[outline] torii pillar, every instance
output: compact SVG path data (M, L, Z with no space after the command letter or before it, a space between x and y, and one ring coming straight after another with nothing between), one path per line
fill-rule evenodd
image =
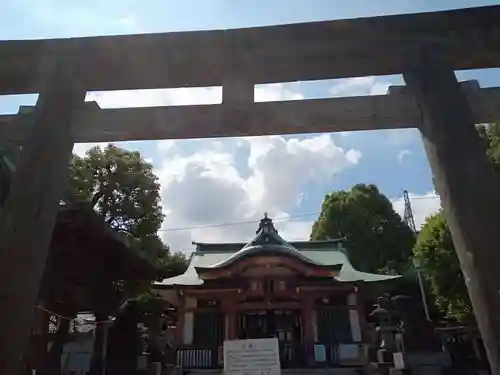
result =
M0 217L0 375L17 375L21 372L24 354L29 342L29 334L40 283L43 274L61 197L68 174L74 142L70 128L75 112L84 102L86 91L77 81L71 70L70 62L50 60L42 69L44 85L38 99L33 119L32 128L27 134L8 196Z
M453 70L448 68L445 62L431 58L426 60L420 59L403 74L407 85L413 93L422 113L422 121L419 125L437 189L440 195L443 208L453 239L477 320L484 342L493 374L500 375L500 219L500 179L495 174L486 154L486 149L476 130L471 109L459 85Z

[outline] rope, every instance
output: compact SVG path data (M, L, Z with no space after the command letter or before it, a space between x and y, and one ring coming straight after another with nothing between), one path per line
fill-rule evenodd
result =
M77 320L79 319L74 318L70 318L52 311L45 308L39 305L35 306L41 310L49 314L57 317L61 319L64 319L70 321ZM114 321L112 320L108 320L98 321L86 319L82 319L84 325L85 324L100 324L111 323Z

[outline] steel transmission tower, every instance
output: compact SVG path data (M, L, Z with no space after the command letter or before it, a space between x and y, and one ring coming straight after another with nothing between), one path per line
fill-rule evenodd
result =
M407 190L403 190L404 206L404 211L403 218L404 222L408 225L415 235L417 235L417 231L415 223L409 195ZM421 273L421 269L418 260L414 258L412 261L417 273L417 277L421 294L422 302L425 315L428 321L431 321L425 290Z
M403 219L405 223L409 226L412 231L416 234L417 232L415 223L412 209L410 200L409 195L407 190L403 190L404 206L404 212Z

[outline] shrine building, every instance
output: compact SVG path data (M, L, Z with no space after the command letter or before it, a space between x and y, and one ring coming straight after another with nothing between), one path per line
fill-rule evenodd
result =
M177 364L185 368L198 369L220 368L223 364L222 347L224 340L267 338L276 337L279 342L281 367L364 366L367 360L367 345L370 340L364 305L365 299L373 286L400 277L367 273L356 270L349 261L343 240L287 242L278 234L271 219L266 216L261 221L255 238L248 243L195 243L196 251L192 254L189 266L184 274L163 280L155 285L155 290L179 309L175 335Z

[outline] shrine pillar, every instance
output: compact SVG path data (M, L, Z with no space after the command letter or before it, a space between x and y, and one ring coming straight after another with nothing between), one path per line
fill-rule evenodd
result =
M311 298L307 298L303 301L302 316L303 332L304 338L303 342L307 349L312 348L314 343L317 339L317 332L315 335L315 331L317 331L314 307L314 300Z
M183 299L183 314L182 325L180 334L182 338L182 345L190 345L193 343L194 335L194 310L197 306L197 299L186 295Z
M225 340L234 340L238 339L237 324L237 319L236 300L231 296L227 296L223 301L222 309L224 314L225 330L224 328L225 334Z
M348 295L347 302L349 310L349 321L352 338L353 342L362 342L362 332L361 325L360 316L358 308L358 295L354 292Z
M422 120L419 126L437 189L462 269L480 331L482 335L493 374L500 375L500 301L498 294L500 287L500 224L497 216L500 209L500 188L499 179L487 157L485 147L476 130L470 105L460 87L453 70L435 55L420 51L416 59L409 60L408 68L403 74L407 85L414 95L422 114Z
M237 335L237 330L236 323L237 319L237 314L235 310L231 310L227 312L225 317L226 321L226 329L225 336L226 340L235 340L238 338Z
M181 342L185 345L190 345L193 343L194 325L194 313L191 311L186 311L184 314L184 318L182 334L183 342Z
M176 346L180 346L183 345L184 341L183 335L184 329L185 314L185 310L183 306L178 307L177 323L176 321L175 336L175 340Z

